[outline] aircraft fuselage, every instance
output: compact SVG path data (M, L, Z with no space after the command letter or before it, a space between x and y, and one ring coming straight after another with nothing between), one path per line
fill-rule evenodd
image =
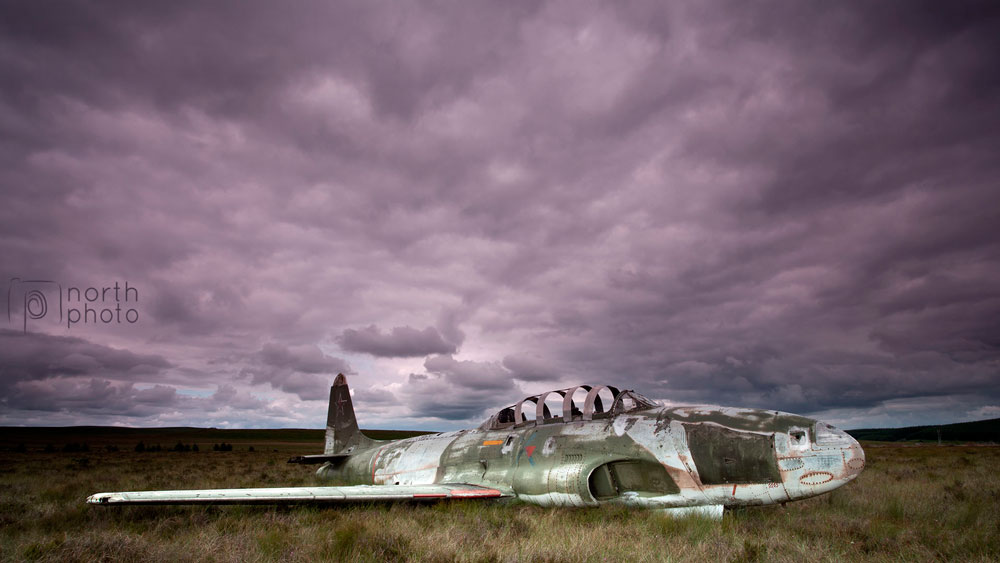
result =
M657 407L589 420L525 422L502 429L475 429L420 436L359 449L338 465L326 463L316 473L321 477L349 484L400 485L467 483L500 489L522 500L545 506L593 506L613 501L649 508L672 508L702 506L738 506L780 503L826 493L854 479L864 468L865 458L861 446L846 433L811 419L778 411L708 407Z

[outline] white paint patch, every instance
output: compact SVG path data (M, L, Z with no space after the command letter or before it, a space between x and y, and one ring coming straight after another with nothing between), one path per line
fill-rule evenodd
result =
M545 442L542 449L542 454L547 456L555 452L557 448L557 441L555 436L550 436Z
M620 437L624 435L626 431L626 427L628 420L626 420L627 417L619 416L614 419L613 428L616 435Z
M505 455L511 452L514 446L517 441L516 437L513 439L511 439L512 435L506 438L502 447L501 448L501 454Z
M409 440L387 447L375 462L374 480L375 484L396 485L430 484L434 483L442 454L455 437L456 433L449 433L427 438Z

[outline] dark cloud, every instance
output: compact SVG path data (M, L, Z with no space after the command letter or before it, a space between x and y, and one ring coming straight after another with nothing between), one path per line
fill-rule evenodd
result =
M386 389L374 388L361 388L354 390L353 399L357 404L367 407L374 406L395 406L399 404L399 400L394 393Z
M549 363L539 356L511 355L503 357L502 364L509 371L512 378L523 381L555 381L562 377L560 370Z
M26 380L38 380L56 377L113 377L126 380L137 380L144 377L154 377L172 367L171 363L159 355L134 353L130 351L97 344L79 337L57 336L40 333L25 333L0 328L0 352L2 376L0 385Z
M451 354L457 352L457 344L446 342L436 328L430 327L420 330L408 326L394 327L390 332L383 334L374 324L362 329L345 329L336 342L346 351L365 353L381 357L420 357L436 354Z
M497 362L459 361L450 356L439 355L428 358L424 363L424 367L429 373L440 376L450 383L458 387L487 390L494 388L506 389L511 387L511 377L510 372Z
M353 373L345 360L324 354L317 346L298 346L290 347L275 343L267 343L256 353L252 363L241 371L241 376L249 379L254 384L269 384L272 388L296 395L303 400L319 400L328 398L328 389L337 373Z
M411 379L406 386L406 392L402 397L403 404L409 408L411 417L420 419L429 418L447 421L462 421L465 427L477 424L489 416L492 411L512 403L516 398L515 388L499 389L495 387L487 389L476 389L454 385L442 377L431 377L423 380Z
M514 383L511 373L497 362L459 361L450 356L439 355L426 359L424 363L427 374L411 373L398 395L410 409L414 417L433 418L455 421L475 421L486 416L489 409L502 407L520 395L521 391Z
M912 420L911 408L948 421L995 412L1000 350L1000 208L996 205L1000 127L1000 10L993 2L843 2L821 7L782 1L759 5L714 0L693 5L536 2L411 8L363 3L237 4L5 4L0 11L0 73L0 252L0 279L51 279L67 285L102 286L126 279L140 291L137 324L103 326L34 325L37 334L0 333L4 422L38 421L29 410L45 404L69 405L74 393L94 400L53 413L66 418L102 403L126 414L132 404L154 423L190 415L215 424L301 424L298 414L319 407L333 374L357 367L356 389L382 421L432 415L451 421L473 419L535 387L606 381L672 401L725 403L831 414L847 425Z
M328 356L315 346L288 347L273 343L268 343L259 351L258 356L261 362L265 365L278 368L285 368L304 373L318 373L345 372L350 373L350 369L342 359Z
M156 385L153 387L139 390L134 393L134 402L141 404L166 405L174 403L177 397L176 389L172 387L163 385Z
M211 400L218 405L231 408L245 410L263 410L266 406L265 402L246 392L242 392L232 385L226 384L218 385L216 392L211 396Z
M114 383L108 380L94 378L82 380L59 378L53 378L40 381L25 381L16 383L7 395L3 411L20 410L50 412L64 412L104 416L146 417L155 415L165 408L173 407L178 401L175 388L161 385L146 389L137 389L130 383Z

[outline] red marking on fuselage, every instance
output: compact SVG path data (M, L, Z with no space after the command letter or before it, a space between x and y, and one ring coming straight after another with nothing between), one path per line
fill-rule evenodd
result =
M738 484L735 484L733 485L732 496L735 496L737 485Z
M533 454L536 448L535 446L526 446L525 449L527 456L530 458Z
M834 475L832 473L825 471L811 471L801 476L799 480L801 484L813 486L827 483L834 479Z

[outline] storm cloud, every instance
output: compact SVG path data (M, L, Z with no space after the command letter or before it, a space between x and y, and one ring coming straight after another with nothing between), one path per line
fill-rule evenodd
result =
M486 417L489 407L501 407L515 400L519 391L512 378L510 372L497 362L459 361L450 356L438 356L428 357L424 363L425 373L411 373L400 393L415 416L434 417L446 420L463 420L470 421Z
M136 380L159 375L174 366L161 356L149 354L137 354L125 349L119 349L95 343L76 337L0 329L0 355L3 359L3 377L0 384L5 386L18 381L47 379L53 377L76 377L113 376L125 380Z
M357 330L353 329L345 329L337 341L340 347L347 351L367 353L375 356L386 357L423 357L433 354L450 354L457 351L457 345L445 341L440 333L433 327L428 327L422 330L418 330L407 326L393 328L390 333L384 334L373 324L366 328Z
M241 375L250 379L253 384L268 384L273 388L296 395L303 400L314 400L323 399L329 396L327 381L330 374L343 373L352 373L350 367L343 359L325 355L316 345L308 345L290 348L279 344L267 343L253 356L248 367L243 368Z
M848 427L944 422L994 416L1000 406L1000 160L1000 10L993 2L815 3L468 3L446 7L369 3L122 3L4 4L0 11L0 209L0 279L57 281L63 287L105 287L124 281L138 289L137 320L66 324L50 292L46 318L24 318L30 284L10 282L9 325L0 337L0 424L89 423L320 426L329 384L338 371L350 376L363 426L449 428L469 423L524 394L580 383L612 383L665 401L757 406L813 414ZM121 302L63 302L64 306L114 310Z

